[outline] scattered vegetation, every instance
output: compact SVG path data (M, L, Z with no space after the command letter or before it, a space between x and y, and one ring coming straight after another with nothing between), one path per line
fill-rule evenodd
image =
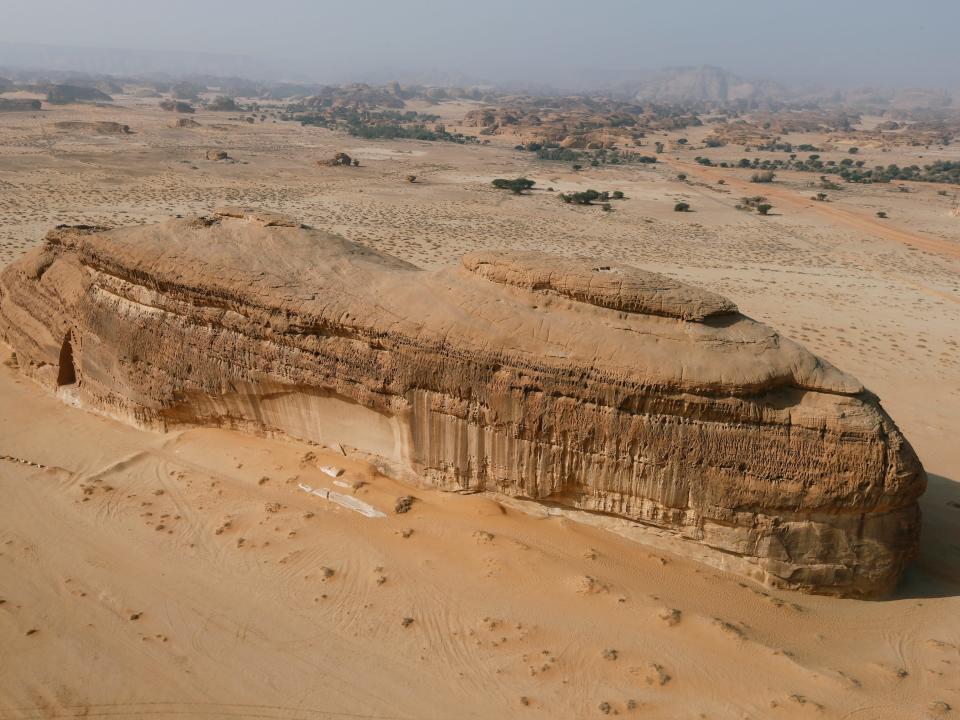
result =
M766 160L742 158L734 167L759 170L754 177L784 169L806 172L817 172L838 176L849 183L887 183L893 181L914 181L949 184L960 184L960 161L949 161L941 160L921 167L917 165L902 167L896 164L876 165L871 169L865 167L865 161L845 158L838 162L833 160L823 160L819 154L810 154L806 160ZM821 175L822 185L826 189L839 189L840 186L827 180L825 175ZM729 167L728 163L720 163L719 167ZM752 178L752 182L765 182L762 180L756 180Z
M585 191L566 194L562 193L558 196L562 201L569 204L590 205L595 201L599 200L602 204L603 210L608 211L612 210L612 206L609 200L623 200L625 197L622 191L605 191L599 192L593 189L589 189Z
M597 148L589 150L578 150L562 147L556 142L530 142L523 145L514 146L517 151L535 152L539 160L568 162L575 161L587 161L594 167L602 165L643 164L652 164L657 162L656 157L617 148Z
M767 215L773 206L767 202L767 197L759 196L746 197L742 198L740 203L735 206L737 210L754 210L763 215Z

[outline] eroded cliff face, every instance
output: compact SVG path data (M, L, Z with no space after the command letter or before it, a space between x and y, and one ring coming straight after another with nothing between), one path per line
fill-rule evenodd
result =
M449 489L484 489L611 514L652 525L739 559L757 577L787 586L835 594L875 594L890 590L916 550L925 477L915 454L879 403L860 383L771 329L741 315L722 297L653 273L526 253L476 253L460 266L431 273L275 214L227 208L207 216L134 229L62 228L0 275L0 334L16 350L22 371L74 402L150 427L208 424L276 431L320 442L339 442L376 457L389 473Z

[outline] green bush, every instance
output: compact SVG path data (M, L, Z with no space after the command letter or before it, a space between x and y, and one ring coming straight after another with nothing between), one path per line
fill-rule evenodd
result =
M685 202L677 202L674 206L674 212L686 212L690 211L690 205Z

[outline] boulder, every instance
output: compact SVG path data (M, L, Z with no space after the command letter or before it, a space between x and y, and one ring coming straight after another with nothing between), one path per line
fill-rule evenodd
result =
M514 251L472 253L460 265L428 271L275 213L226 206L208 215L148 226L113 229L60 227L0 274L0 335L17 353L20 371L74 404L155 429L208 425L282 433L363 453L396 478L454 491L489 491L603 514L657 529L682 554L776 585L823 593L870 596L890 591L917 550L920 524L917 499L925 487L925 473L909 444L879 402L860 382L771 328L739 313L731 301L693 285L628 266Z

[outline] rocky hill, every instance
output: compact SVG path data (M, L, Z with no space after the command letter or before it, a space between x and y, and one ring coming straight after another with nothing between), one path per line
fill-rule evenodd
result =
M632 88L635 99L639 101L651 101L665 103L710 103L723 104L741 101L755 101L777 99L783 97L784 91L774 83L767 81L749 81L713 65L665 69L647 80L641 81Z

